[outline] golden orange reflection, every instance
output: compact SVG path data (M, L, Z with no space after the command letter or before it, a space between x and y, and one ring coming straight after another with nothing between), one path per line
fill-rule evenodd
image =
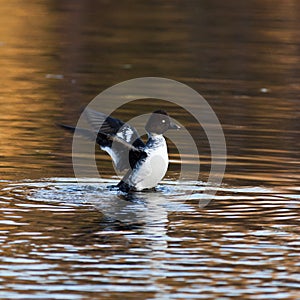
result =
M0 164L2 169L29 166L35 169L50 163L55 164L55 153L70 163L71 137L68 135L68 147L59 145L64 135L54 125L60 118L74 124L83 105L104 89L118 82L136 77L157 76L177 79L192 86L209 100L224 127L230 158L229 176L233 178L238 174L250 178L255 174L260 174L254 167L278 170L294 165L297 142L295 138L299 131L297 111L299 106L294 99L299 93L298 77L296 65L300 63L296 41L299 36L298 1L276 2L276 7L268 1L243 4L233 1L226 1L217 8L199 3L182 5L178 2L166 3L160 2L150 11L147 3L141 2L139 6L107 1L91 2L76 2L17 1L1 1L0 36L1 91L0 96ZM205 168L209 167L209 145L201 140L194 125L188 123L198 140L201 158ZM185 156L182 161L188 164L194 160ZM173 165L177 163L176 154L171 157ZM290 160L289 164L285 163L286 157ZM264 163L269 158L272 163Z

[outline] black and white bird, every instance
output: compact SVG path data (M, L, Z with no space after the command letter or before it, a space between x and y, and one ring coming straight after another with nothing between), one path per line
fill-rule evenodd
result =
M143 142L135 128L128 124L120 120L96 111L90 109L86 109L85 114L91 130L76 128L66 125L61 125L63 128L77 132L96 142L102 150L106 151L111 157L117 171L122 171L127 170L124 176L117 186L122 192L136 191L140 191L153 188L161 181L167 172L169 161L166 141L163 135L168 129L180 129L180 126L172 122L167 113L163 110L157 110L153 112L145 126L146 131L148 135L148 139L146 143Z

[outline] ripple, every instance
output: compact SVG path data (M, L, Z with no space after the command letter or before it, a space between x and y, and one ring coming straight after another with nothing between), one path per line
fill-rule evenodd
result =
M9 182L3 185L0 194L3 204L1 208L1 248L0 273L3 279L2 289L15 298L26 299L25 291L32 291L41 298L47 295L75 295L90 293L91 297L97 294L119 295L132 292L136 295L146 293L156 298L163 298L167 292L169 299L177 299L180 295L186 298L198 298L198 292L204 294L203 298L241 297L251 291L266 299L280 299L282 295L294 295L286 289L300 289L298 277L299 257L299 205L297 197L298 190L277 189L259 186L236 187L223 185L210 203L204 207L199 207L199 201L207 197L205 185L201 182L190 182L164 181L157 187L157 191L136 193L134 197L127 198L116 190L112 190L107 187L118 182L114 179L101 180L85 179L78 183L74 178L46 178L38 181Z

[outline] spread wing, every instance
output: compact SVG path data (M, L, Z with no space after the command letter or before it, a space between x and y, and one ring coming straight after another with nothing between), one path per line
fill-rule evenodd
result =
M117 170L122 171L126 169L133 168L138 160L146 155L144 151L142 150L145 145L143 141L140 138L135 128L128 124L123 122L120 120L90 109L85 109L85 115L88 122L91 127L92 131L97 133L96 141L100 148L105 151L110 155Z

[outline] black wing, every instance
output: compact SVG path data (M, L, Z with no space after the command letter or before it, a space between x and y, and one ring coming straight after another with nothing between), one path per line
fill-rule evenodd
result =
M130 168L133 168L138 160L146 155L143 149L145 145L143 141L140 138L135 128L128 124L121 121L121 120L108 116L105 114L89 109L85 109L85 115L90 126L93 133L94 131L97 135L96 141L99 146L110 155L117 170L122 171Z
M123 122L120 120L106 115L106 114L89 109L85 109L85 115L89 124L94 131L112 135L112 136L116 135L123 140L132 145L136 147L144 147L145 145L143 141L141 140L139 135L135 128L128 124Z

